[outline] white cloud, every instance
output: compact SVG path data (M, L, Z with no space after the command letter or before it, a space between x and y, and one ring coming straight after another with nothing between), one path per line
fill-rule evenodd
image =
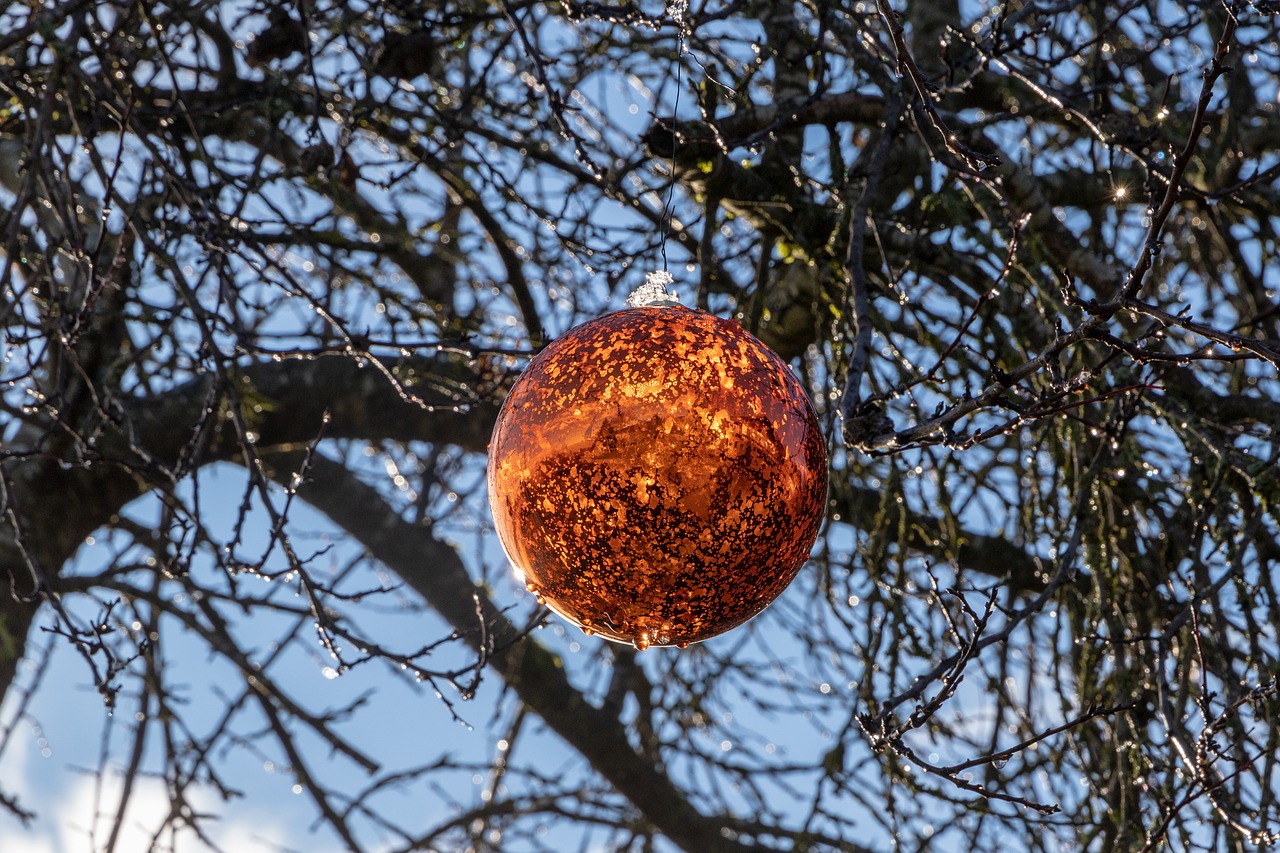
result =
M5 838L5 850L21 850L25 853L82 853L103 848L109 838L123 788L123 781L117 774L100 782L92 776L66 777L66 791L53 802L27 803L27 797L20 798L25 806L39 809L38 819L28 828L11 816L0 813L0 837ZM157 829L163 824L171 806L163 780L140 776L135 782L117 837L116 851L149 851ZM239 853L277 853L282 849L290 849L288 828L264 814L240 814L235 817L210 821L203 828L219 847ZM6 792L14 795L29 790L23 761L6 760L0 764ZM175 838L167 831L159 840L165 849L172 845L178 851L205 851L207 846L189 829L182 829ZM203 803L197 794L189 804L202 814L218 811L214 802Z
M28 853L58 853L57 841L50 833L51 827L43 820L28 829L8 810L0 807L0 838L6 839L6 851L11 840L22 845L13 847ZM16 798L20 806L28 810L36 809L39 804L31 801L29 779L26 766L20 750L8 749L0 762L0 790L8 796ZM48 817L42 813L39 817ZM42 827L45 832L38 832Z

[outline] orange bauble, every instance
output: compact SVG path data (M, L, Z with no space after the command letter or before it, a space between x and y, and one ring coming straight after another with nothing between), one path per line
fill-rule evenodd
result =
M586 631L644 648L650 645L687 645L725 632L758 614L786 588L808 556L824 514L828 467L823 438L803 388L785 363L737 323L677 306L624 309L574 328L534 358L510 392L495 426L489 451L488 485L495 527L514 568L539 600Z

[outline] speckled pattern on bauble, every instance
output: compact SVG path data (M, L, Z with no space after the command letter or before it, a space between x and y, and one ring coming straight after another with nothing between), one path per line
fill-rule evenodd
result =
M828 465L823 438L805 392L788 366L736 322L680 307L646 307L618 311L570 330L535 357L512 389L497 420L489 451L489 493L496 530L516 571L539 600L586 631L638 646L689 644L729 631L759 613L786 588L807 558L824 515Z

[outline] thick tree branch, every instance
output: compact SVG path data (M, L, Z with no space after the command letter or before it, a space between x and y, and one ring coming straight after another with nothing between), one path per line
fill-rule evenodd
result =
M1001 536L964 531L953 533L937 518L910 511L904 499L901 503L893 495L887 502L881 490L861 487L847 481L833 482L829 498L832 502L831 510L854 527L866 527L865 519L880 519L883 525L904 530L906 534L902 545L918 553L968 572L976 572L1003 583L1011 594L1041 591L1049 579L1052 561L1030 553ZM884 518L887 505L889 516Z
M261 409L248 415L259 448L277 448L314 440L326 412L330 420L326 435L336 438L388 439L453 444L471 451L482 451L487 444L508 374L487 358L471 360L449 354L388 360L382 363L401 385L395 386L383 372L346 355L256 363L233 372L241 383L238 393ZM192 429L202 422L207 405L220 397L214 376L204 376L163 395L129 400L127 425L137 445L157 460L174 461L192 437ZM235 457L238 438L227 423L215 423L208 461Z
M124 506L151 489L167 490L194 467L222 460L239 460L243 453L232 418L223 416L226 396L207 375L167 393L121 401L124 416L105 428L94 449L81 448L94 465L66 467L38 454L12 456L5 461L10 483L9 504L26 527L32 553L18 549L11 523L0 524L0 698L10 687L41 599L31 595L29 560L52 581L93 532L108 523ZM302 446L316 437L327 414L330 419L328 436L447 443L474 451L484 450L496 416L503 374L488 361L439 355L395 361L389 366L401 380L401 388L394 387L382 373L347 356L253 364L238 370L239 394L257 409L244 414L260 448ZM57 513L42 511L56 505Z
M728 839L722 832L727 822L699 813L670 779L634 750L620 721L593 706L569 683L559 659L530 637L525 637L491 602L482 588L473 583L456 551L433 537L428 529L404 522L373 488L358 479L342 465L319 456L312 461L309 478L299 487L298 494L362 543L372 555L395 572L414 589L495 669L516 694L639 810L649 822L679 846L692 853L763 849ZM302 465L302 453L280 454L272 459L287 478Z

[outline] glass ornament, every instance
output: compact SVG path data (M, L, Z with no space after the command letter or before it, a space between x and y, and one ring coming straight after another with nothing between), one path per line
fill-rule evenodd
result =
M532 360L510 392L497 419L489 449L488 488L495 528L516 573L539 601L586 632L644 649L652 645L686 646L730 630L758 614L787 587L809 555L826 510L827 462L824 440L805 392L788 365L736 322L680 306L663 292L662 297L582 324L554 341Z

